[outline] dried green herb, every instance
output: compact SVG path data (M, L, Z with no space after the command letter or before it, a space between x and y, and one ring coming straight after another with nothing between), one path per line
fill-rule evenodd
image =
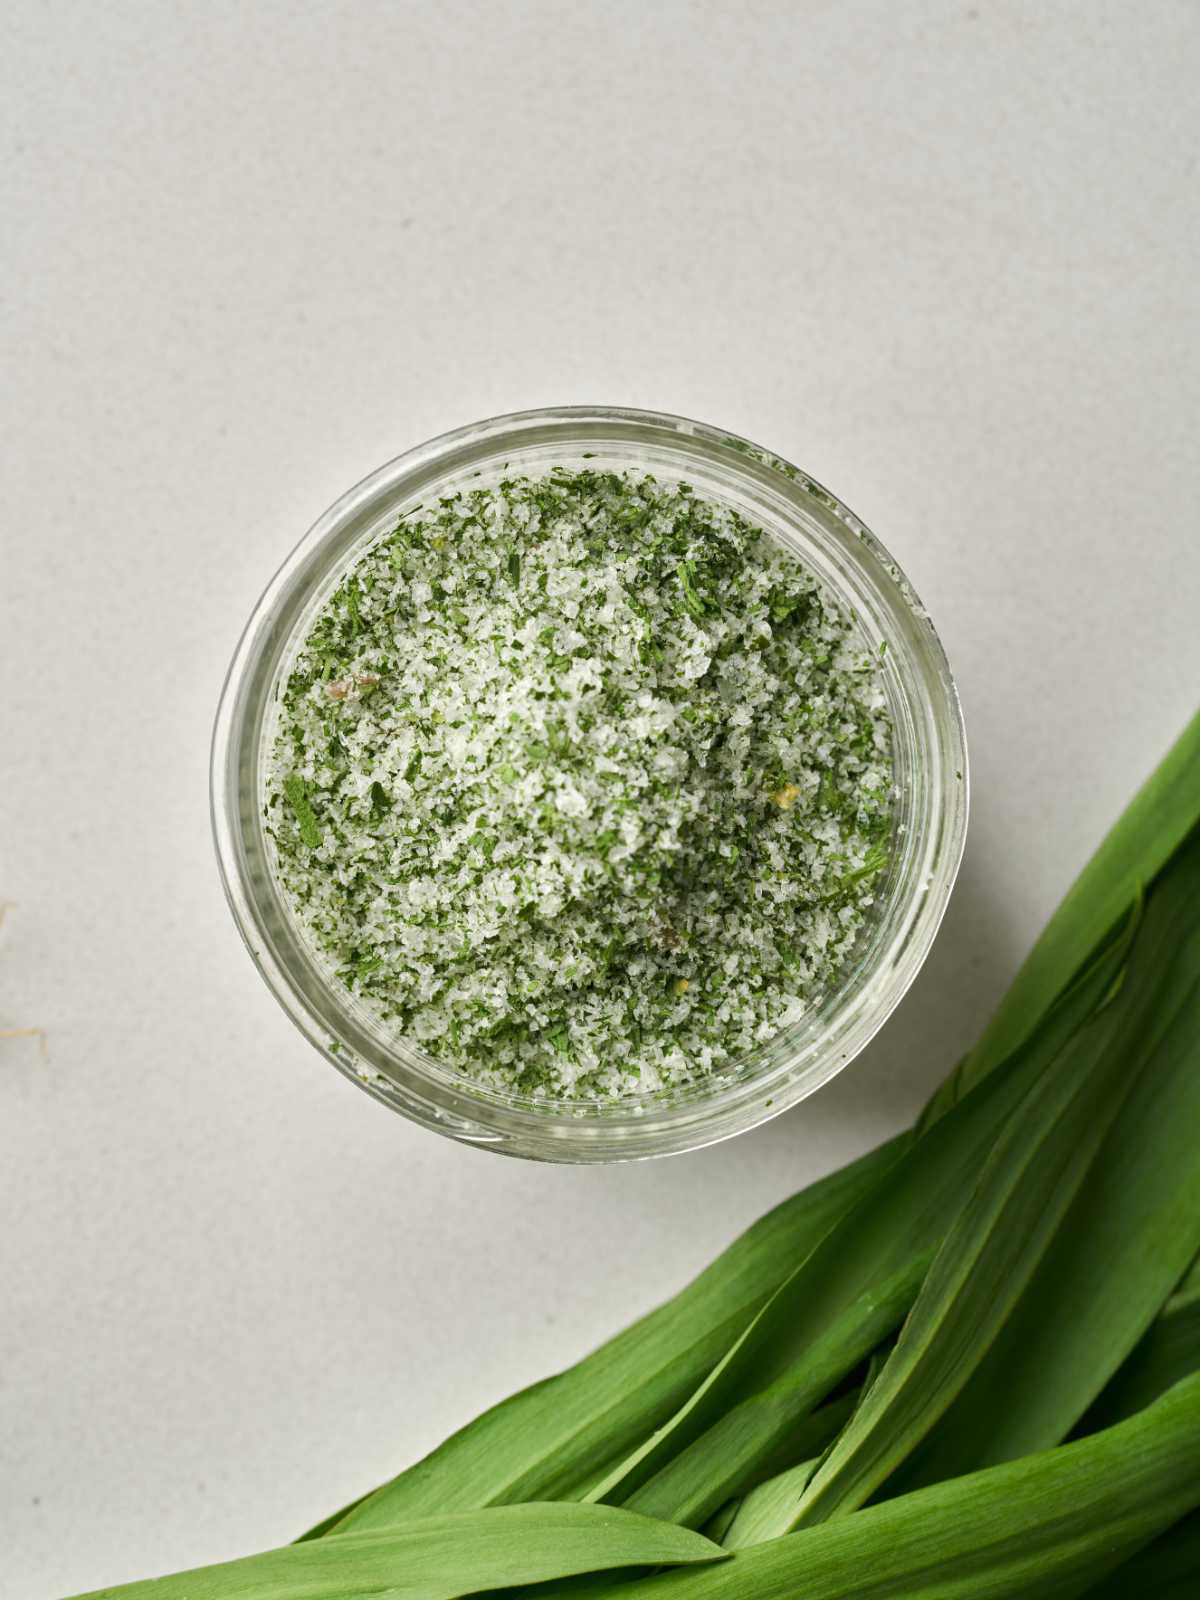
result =
M300 838L307 847L315 849L321 845L322 833L306 791L304 781L297 775L292 773L283 778L283 791L297 821Z

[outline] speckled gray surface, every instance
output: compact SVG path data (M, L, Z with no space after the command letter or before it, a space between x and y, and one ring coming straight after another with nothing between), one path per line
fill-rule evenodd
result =
M1200 578L1195 157L1200 16L1191 5L630 5L20 4L3 21L8 305L0 822L0 1028L44 1027L46 1040L0 1038L0 1512L4 1597L37 1600L277 1543L422 1452L491 1400L569 1360L682 1281L764 1207L902 1124L969 1039L1081 859L1190 711L1200 677ZM868 1054L816 1099L759 1132L709 1152L628 1170L550 1170L492 1160L411 1128L347 1086L292 1032L245 958L222 902L209 847L205 784L209 724L225 665L250 604L287 548L332 497L390 455L445 428L506 409L574 400L655 406L725 424L803 464L877 528L929 604L959 676L972 744L975 807L966 863L944 934L915 990Z

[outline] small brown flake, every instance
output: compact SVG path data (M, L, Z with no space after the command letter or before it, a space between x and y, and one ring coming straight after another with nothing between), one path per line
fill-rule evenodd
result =
M38 1041L41 1056L46 1060L48 1053L46 1031L40 1027L0 1028L0 1039L19 1039L32 1038Z

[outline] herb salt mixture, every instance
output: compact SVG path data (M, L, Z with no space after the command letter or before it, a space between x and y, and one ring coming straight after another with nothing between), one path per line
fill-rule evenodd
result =
M860 929L888 851L893 804L889 729L877 660L864 650L844 612L808 570L737 513L644 474L583 470L508 479L419 508L357 561L320 613L282 690L265 808L281 885L303 929L352 992L386 1024L444 1063L491 1085L549 1098L618 1096L702 1079L757 1045L828 990Z

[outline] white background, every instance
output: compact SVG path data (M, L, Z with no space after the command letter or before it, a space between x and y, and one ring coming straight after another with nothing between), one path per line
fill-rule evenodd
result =
M570 3L9 3L0 26L6 407L0 598L0 1028L42 1027L46 1039L0 1038L0 1587L15 1600L39 1600L275 1544L410 1461L489 1402L570 1360L683 1281L764 1208L902 1124L972 1038L1080 862L1192 710L1200 680L1197 177L1200 10L1195 3ZM659 407L727 425L799 462L841 494L891 546L932 611L958 674L972 743L974 794L968 860L941 939L913 993L869 1053L814 1100L767 1128L709 1152L623 1170L540 1169L465 1150L409 1126L345 1084L292 1030L253 972L221 899L207 831L206 742L223 671L249 607L287 549L331 499L386 458L448 427L512 408L586 400Z

